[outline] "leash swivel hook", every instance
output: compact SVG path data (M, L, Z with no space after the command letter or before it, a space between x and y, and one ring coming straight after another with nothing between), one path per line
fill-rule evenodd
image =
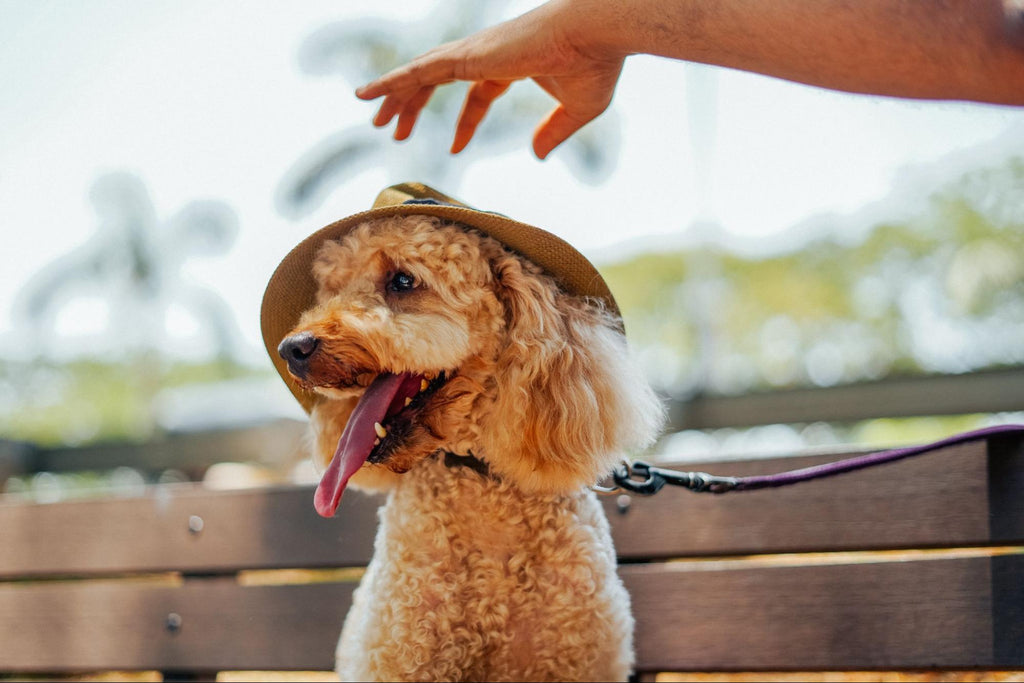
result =
M621 489L639 495L652 495L658 492L666 483L665 477L644 461L635 461L631 463L625 462L613 470L612 477L616 485Z
M682 487L697 493L725 493L736 489L740 482L736 477L715 476L704 472L688 471L679 471L656 467L644 461L636 461L632 463L625 462L613 470L612 477L618 488L638 495L653 495L667 484Z

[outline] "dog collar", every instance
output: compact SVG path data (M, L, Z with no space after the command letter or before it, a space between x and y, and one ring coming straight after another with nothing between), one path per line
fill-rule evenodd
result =
M488 464L470 453L468 454L458 454L448 451L444 451L442 461L445 466L452 469L459 468L467 468L479 474L485 478L496 479L491 473Z

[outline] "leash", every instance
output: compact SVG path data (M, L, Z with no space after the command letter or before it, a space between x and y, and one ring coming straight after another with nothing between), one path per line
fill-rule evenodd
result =
M1010 434L1024 434L1024 425L999 425L961 433L929 444L880 451L820 465L773 474L741 477L718 476L698 471L679 471L656 467L644 461L624 461L611 472L615 487L593 486L598 493L613 494L622 491L640 495L654 495L666 485L678 486L697 493L709 492L716 494L781 487L836 475L892 462L955 445L982 440L995 436Z

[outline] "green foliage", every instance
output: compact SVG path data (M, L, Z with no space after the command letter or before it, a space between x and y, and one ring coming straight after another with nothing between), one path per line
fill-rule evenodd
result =
M1013 158L1003 165L970 173L934 194L927 210L907 221L879 221L858 244L834 238L803 245L799 251L747 257L710 247L642 255L602 269L623 310L628 333L655 382L667 389L696 388L721 393L810 384L824 385L908 372L955 372L1024 362L1024 245L1024 159Z
M0 408L0 438L33 442L43 445L80 444L98 441L123 440L141 441L153 436L157 428L153 413L153 399L161 389L189 384L269 374L269 370L256 370L225 359L199 363L170 363L150 353L125 364L113 364L91 359L82 359L60 364L50 361L36 361L29 363L0 362L0 390L12 398Z

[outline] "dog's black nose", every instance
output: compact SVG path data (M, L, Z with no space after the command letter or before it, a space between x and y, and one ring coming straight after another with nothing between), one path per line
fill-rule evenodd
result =
M303 332L283 339L278 348L279 355L287 362L290 372L300 378L306 376L309 366L309 360L316 351L319 345L319 340L309 332Z

